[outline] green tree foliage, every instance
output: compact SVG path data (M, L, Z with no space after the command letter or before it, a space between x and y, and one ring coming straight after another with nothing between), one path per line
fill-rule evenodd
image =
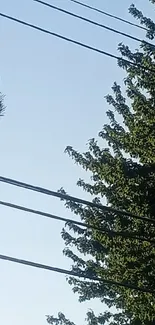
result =
M129 11L134 17L140 21L141 25L144 25L147 29L146 35L149 39L153 39L155 35L155 23L149 18L144 16L142 12L136 8L134 4L132 4L129 9ZM155 0L150 0L150 2L155 3Z
M4 105L4 97L0 92L0 116L3 116L5 108Z
M125 91L115 82L112 88L113 94L105 97L111 108L107 113L110 122L104 126L99 134L100 138L107 142L107 148L102 148L95 139L89 140L88 151L82 154L70 147L66 147L66 152L72 157L74 161L91 174L90 184L79 178L77 185L93 196L95 202L102 203L102 199L106 198L108 205L123 210L129 211L138 215L154 218L155 214L155 47L143 43L137 51L132 53L127 45L119 44L119 50L123 57L152 70L152 73L138 66L130 66L121 60L117 63L126 70L126 77L124 81ZM144 287L155 291L155 245L140 240L121 237L113 237L97 230L83 229L77 226L68 224L68 228L63 229L62 234L66 247L63 253L73 261L72 270L86 275L96 276L100 279L111 279L115 281L133 284L138 287ZM79 295L79 300L83 301L98 298L109 307L115 306L117 313L106 312L97 316L91 310L87 314L88 325L93 325L109 323L113 325L119 324L146 325L155 325L155 294L141 292L114 285L105 284L100 281L96 283L92 281L69 278L68 282ZM155 226L130 217L120 217L118 214L100 211L95 208L87 207L67 201L65 205L85 222L93 226L101 227L108 230L129 232L135 233L140 237L155 239ZM151 19L144 16L133 4L128 11L148 29L146 37L153 39L155 35L155 24ZM57 325L61 324L72 325L72 323L66 319L64 315L60 313L57 318L48 317L48 323Z
M47 316L47 321L49 324L62 325L75 325L74 323L67 319L63 313L59 313L57 318L56 318L52 316Z

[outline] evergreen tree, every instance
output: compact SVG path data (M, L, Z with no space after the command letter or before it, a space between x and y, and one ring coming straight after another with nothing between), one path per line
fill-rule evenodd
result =
M77 183L82 189L95 197L94 202L102 203L102 198L106 198L108 205L121 210L125 210L141 216L145 216L155 219L155 46L150 46L144 42L134 54L127 45L119 44L119 50L123 57L137 64L137 66L132 66L121 60L117 64L126 70L126 77L124 82L125 90L125 96L120 86L115 82L112 88L113 94L105 97L111 108L107 113L110 122L104 126L98 136L107 142L107 148L100 147L95 139L90 139L88 151L82 154L70 147L66 147L66 152L72 157L74 161L87 171L91 172L91 181L87 183L81 179ZM73 260L72 270L87 275L95 276L101 279L109 279L120 282L129 283L137 287L144 287L155 291L155 245L148 242L119 236L114 237L97 230L83 229L74 225L68 224L69 230L63 229L62 235L66 245L64 254ZM78 292L80 301L98 298L109 307L115 306L118 312L114 313L106 312L97 316L91 310L87 314L88 325L104 324L108 322L112 325L120 324L145 325L155 325L155 294L147 293L107 284L101 281L97 282L69 278L68 282L72 285L74 292ZM146 222L114 213L104 212L96 208L87 207L68 201L64 204L85 222L93 226L102 227L103 229L136 234L140 238L155 239L155 226ZM132 4L128 11L147 28L146 36L150 39L155 38L155 24ZM48 324L63 325L73 325L61 312L57 318L48 316ZM145 66L149 71L144 70L140 65ZM117 122L118 116L121 121ZM155 4L154 0L149 1Z

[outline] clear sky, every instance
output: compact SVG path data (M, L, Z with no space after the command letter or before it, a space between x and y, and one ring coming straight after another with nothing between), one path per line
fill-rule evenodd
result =
M65 42L47 35L1 18L0 23L1 46L0 55L0 89L5 95L6 112L4 118L0 122L1 153L0 158L0 175L56 190L63 186L67 192L73 195L91 199L75 185L79 177L86 178L89 177L64 154L64 150L67 145L71 145L80 151L85 151L88 139L96 137L102 126L107 121L105 113L108 107L103 97L112 90L110 88L115 80L122 83L123 73L117 66L116 61L101 55ZM56 314L60 310L79 325L84 324L85 314L89 308L94 308L98 312L104 311L105 306L96 301L79 304L77 295L74 295L66 280L65 276L46 271L0 261L0 323L4 325L46 325L46 314ZM5 208L0 207L0 253L55 266L70 268L70 261L62 255L64 244L60 235L63 224L57 222ZM1 12L17 17L64 35L113 53L117 54L117 44L122 41L136 48L139 45L120 36L79 21L44 7L30 0L1 0ZM59 200L6 185L0 183L0 199L42 210L67 217L72 215L64 207ZM51 4L58 4L62 7L69 9L93 19L137 36L143 37L143 33L139 30L108 18L79 7L68 0L51 0ZM127 10L131 0L120 1L110 0L86 0L89 4L98 6L102 9L123 17L132 20ZM149 15L153 11L153 7L147 0L137 0L136 4Z

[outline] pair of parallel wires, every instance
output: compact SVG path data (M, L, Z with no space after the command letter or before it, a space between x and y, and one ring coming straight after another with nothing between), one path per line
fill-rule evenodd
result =
M18 187L48 195L59 198L62 200L78 203L97 209L104 212L110 212L121 217L130 217L131 219L135 219L150 223L151 225L155 225L155 219L150 218L143 216L138 216L126 211L123 211L85 200L65 194L58 192L52 191L48 189L21 182L13 179L7 178L0 176L0 182L12 185ZM0 260L6 260L12 262L30 266L56 272L61 273L68 275L77 277L81 277L85 279L102 282L108 285L114 285L122 287L128 288L142 292L152 293L153 294L155 293L152 289L140 287L135 286L129 283L119 282L107 279L103 279L99 277L92 277L88 276L83 272L80 273L63 269L58 268L51 266L24 260L19 259L11 256L0 255ZM113 231L109 231L101 227L97 227L86 224L75 220L57 216L51 214L17 205L7 202L0 201L0 205L23 211L56 220L61 221L99 231L113 238L118 236L124 238L128 238L141 241L147 242L150 244L155 244L155 240L150 240L146 238L141 238L131 233L117 232Z

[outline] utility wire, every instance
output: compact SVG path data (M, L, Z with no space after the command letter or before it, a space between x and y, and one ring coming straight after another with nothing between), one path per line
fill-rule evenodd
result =
M85 200L75 197L65 194L58 192L53 191L48 189L32 185L25 183L12 179L0 176L0 182L6 183L11 185L26 189L37 192L42 193L46 195L48 195L59 198L63 200L67 200L73 202L79 203L84 205L89 206L93 208L97 208L103 211L104 212L111 212L121 216L126 216L147 222L154 224L155 224L155 219L150 218L146 217L138 216L129 212L125 211L121 211L117 209L110 207L105 206L101 204L99 204L89 201Z
M29 266L33 267L47 270L63 274L76 277L82 278L105 283L105 284L114 285L127 288L145 293L149 293L154 294L155 292L155 291L154 291L150 289L141 287L137 287L134 285L127 283L119 282L111 280L104 279L94 276L95 277L88 276L83 272L79 273L77 272L59 268L43 264L37 263L30 261L25 260L16 258L14 257L4 255L0 255L0 259L12 262Z
M123 58L110 53L97 48L75 40L67 37L50 31L35 25L16 18L2 13L0 11L0 16L7 19L34 29L42 32L53 36L66 41L77 45L81 47L86 48L90 50L101 54L118 60L130 65L133 66L143 69L145 71L149 71L155 73L155 69L152 69L144 66L138 63L133 62L129 60Z
M144 27L137 24L131 22L115 15L109 13L99 9L86 4L79 1L74 0L70 0L70 1L75 3L79 5L89 9L97 12L109 17L113 18L122 22L138 28L143 30L148 31L148 29Z
M155 47L155 45L148 42L144 40L138 38L129 34L119 31L115 29L99 23L95 21L89 19L85 17L78 15L74 13L61 8L48 3L40 0L33 0L33 1L41 4L50 8L64 13L65 14L66 14L84 21L86 22L102 28L110 31L117 34L122 35L135 41L139 42L144 43L152 47Z
M84 227L90 229L96 230L104 234L106 234L110 237L117 237L128 238L144 242L148 242L152 244L155 244L155 240L148 239L139 237L138 238L137 234L126 232L119 232L108 230L103 228L90 225L87 224L82 222L71 219L66 218L58 216L52 214L37 210L32 209L22 206L14 204L8 202L0 201L0 205L11 208L15 209L29 213L39 215L43 217L46 217L51 219L68 223L73 224Z

